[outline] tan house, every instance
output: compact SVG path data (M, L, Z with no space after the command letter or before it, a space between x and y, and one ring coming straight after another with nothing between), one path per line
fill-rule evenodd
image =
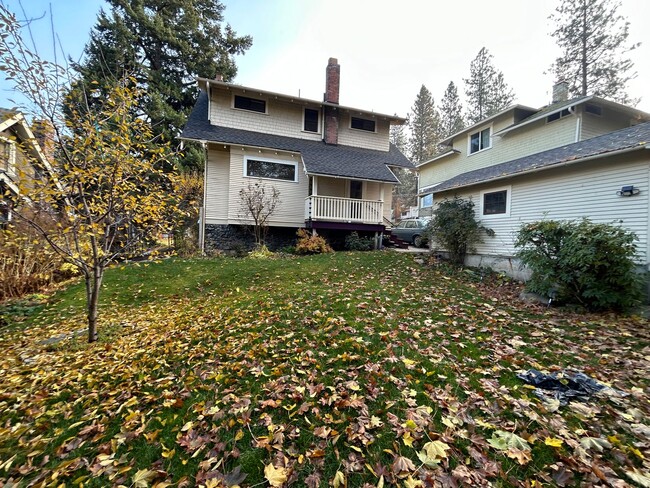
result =
M393 186L399 182L390 167L413 168L412 163L389 142L390 126L405 124L405 118L339 105L340 67L336 59L331 58L326 69L326 88L323 102L214 80L199 79L201 93L181 136L185 140L202 142L207 152L204 189L204 234L206 248L231 249L238 245L249 244L250 239L241 227L252 223L242 215L239 193L251 181L273 186L279 190L281 204L269 220L270 233L268 245L275 248L294 243L297 228L308 228L335 241L351 231L377 236L383 233L390 218Z
M40 130L38 135L33 133L22 114L16 111L0 109L0 226L5 224L12 219L12 207L20 198L20 189L22 185L31 185L34 181L42 179L46 172L51 172L51 167L39 141L39 136L45 132ZM49 146L49 143L45 142L45 146Z
M522 224L544 219L566 220L588 218L596 222L609 223L616 221L638 235L638 262L646 268L650 260L650 244L648 238L650 223L650 150L650 115L633 108L593 96L566 100L564 86L555 86L553 103L538 110L517 104L445 139L446 150L419 166L420 215L430 214L437 202L456 195L473 200L478 220L495 232L495 236L485 236L475 255L469 256L467 264L489 266L521 278L527 277L513 257L515 235Z

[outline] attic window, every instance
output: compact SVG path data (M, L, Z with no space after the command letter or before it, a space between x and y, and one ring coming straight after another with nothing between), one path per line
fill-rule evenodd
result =
M491 130L489 127L487 128L472 134L469 137L469 154L473 154L480 151L491 148Z
M351 128L371 132L376 132L376 123L374 120L355 117L351 117Z
M262 113L266 113L266 101L264 100L247 97L246 96L234 95L234 108Z
M586 104L585 107L585 112L595 115L600 116L602 116L602 107L598 105L592 104Z
M304 110L304 117L303 130L307 132L319 132L319 111L314 109L306 108Z
M547 123L549 123L559 119L570 115L571 113L568 107L559 112L554 113L552 114L547 117Z

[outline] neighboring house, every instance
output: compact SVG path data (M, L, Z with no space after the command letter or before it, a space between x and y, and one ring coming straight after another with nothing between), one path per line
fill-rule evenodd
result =
M281 203L270 219L268 245L276 248L295 243L296 229L305 227L336 241L351 231L379 237L384 231L391 214L392 188L399 183L390 167L414 168L412 164L389 140L389 126L405 124L404 118L339 105L340 65L331 57L326 70L326 90L323 102L241 86L217 80L199 79L201 94L181 136L185 140L202 142L207 152L204 180L204 224L205 248L233 249L241 245L250 246L250 238L242 227L252 223L243 216L239 192L251 182L261 182L279 189Z
M44 138L46 133L44 124L38 124L39 128L36 135L32 131L21 113L12 110L0 109L0 225L4 225L12 219L12 207L16 201L20 201L21 186L25 185L29 186L36 180L40 180L46 172L52 170L43 148L51 145L51 139L47 142Z
M648 237L650 222L650 150L650 115L633 108L592 96L563 100L564 87L556 84L553 103L540 109L515 105L446 139L446 150L420 166L420 215L430 214L436 203L456 195L474 200L477 219L495 232L494 236L485 236L475 255L468 257L467 264L489 266L525 280L527 274L513 257L515 235L523 223L546 219L565 220L585 218L604 223L619 222L637 235L638 263L646 268L650 260L650 243Z

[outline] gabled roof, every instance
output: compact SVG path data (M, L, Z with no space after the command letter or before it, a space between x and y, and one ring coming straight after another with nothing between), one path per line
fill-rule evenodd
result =
M570 164L574 164L626 152L650 148L650 121L637 125L575 143L552 149L499 164L460 174L435 186L435 192L455 189L508 178L519 175L536 172Z
M414 168L413 164L391 143L389 151L380 151L340 145L329 145L321 141L313 141L220 126L212 125L207 118L208 95L202 91L181 135L182 139L232 145L239 145L265 149L274 149L300 153L306 170L308 174L360 179L395 183L399 182L389 167Z
M396 115L390 115L341 105L324 101L320 101L284 94L269 91L221 81L202 78L198 78L199 85L203 87L208 85L221 87L227 89L233 89L256 93L263 96L311 105L321 105L335 108L339 110L353 112L361 115L363 114L377 118L388 120L395 125L401 125L405 124L407 119Z

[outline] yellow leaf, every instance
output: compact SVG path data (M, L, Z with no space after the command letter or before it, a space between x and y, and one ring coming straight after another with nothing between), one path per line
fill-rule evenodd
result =
M404 427L411 430L415 430L417 428L417 424L411 419L410 419L405 422Z
M347 487L347 483L346 479L344 475L341 471L337 471L335 476L333 480L333 484L334 488L344 487L345 488Z
M406 431L403 436L402 439L405 445L409 447L413 447L413 443L414 439L411 435L409 431Z
M562 446L563 442L563 440L558 438L554 438L546 437L545 442L545 444L549 446L558 448Z
M244 436L243 430L241 429L239 429L234 437L235 441L237 441L241 440Z
M382 474L381 476L378 483L377 482L376 488L383 488L384 486L384 477Z
M407 479L404 482L404 488L414 488L423 487L423 484L421 480L417 480L412 478L413 477L409 475Z
M144 469L136 472L132 478L132 486L135 486L137 488L145 488L149 486L149 482L153 479L157 472Z
M446 443L439 441L433 441L425 444L422 450L418 453L418 457L422 463L429 467L436 467L440 460L447 457L446 452L450 447Z
M193 423L194 422L190 421L183 425L183 426L181 429L182 433L183 432L187 431L191 429L193 425Z
M282 467L277 468L272 464L268 464L270 465L266 465L264 471L265 477L269 482L270 486L275 487L280 487L286 482L287 478L287 472L286 468Z

